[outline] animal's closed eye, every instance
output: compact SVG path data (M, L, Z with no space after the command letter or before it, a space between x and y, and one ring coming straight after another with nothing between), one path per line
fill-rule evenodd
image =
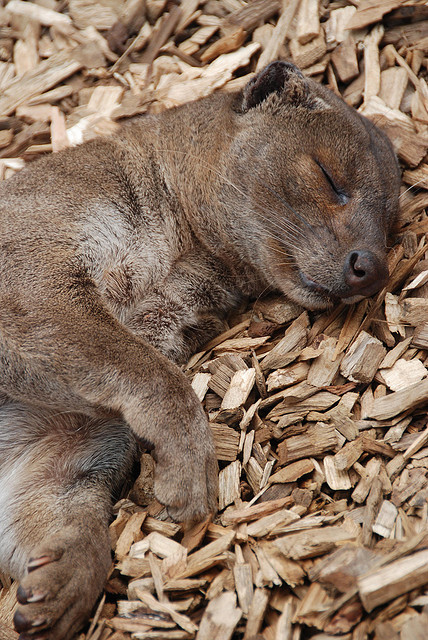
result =
M317 164L320 168L322 172L324 177L337 198L340 205L344 205L348 203L350 198L348 194L341 188L338 185L324 166L320 162L316 161Z

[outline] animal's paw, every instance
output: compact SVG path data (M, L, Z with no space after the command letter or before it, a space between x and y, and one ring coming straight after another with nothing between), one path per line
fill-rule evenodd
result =
M87 536L83 536L79 527L68 526L33 550L27 564L27 573L21 581L17 594L19 604L14 619L15 628L20 633L19 640L70 640L88 618L105 582L111 561L107 535L102 535L97 539L89 540Z
M201 424L195 432L189 431L189 437L173 446L165 446L156 448L155 493L158 500L167 507L168 512L175 521L182 522L200 521L217 510L218 486L218 466L209 426L205 416L201 410L200 420Z

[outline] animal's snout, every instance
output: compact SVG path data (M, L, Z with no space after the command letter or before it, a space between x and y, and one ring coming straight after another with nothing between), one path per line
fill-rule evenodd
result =
M349 296L357 296L355 295L369 296L380 290L386 284L388 277L388 272L387 267L376 255L369 251L354 250L348 253L345 259L344 269L343 273L345 282L350 291Z

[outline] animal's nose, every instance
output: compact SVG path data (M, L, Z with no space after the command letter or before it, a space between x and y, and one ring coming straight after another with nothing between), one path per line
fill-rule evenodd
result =
M344 280L350 291L350 296L357 295L369 296L380 290L386 283L388 279L388 272L386 264L379 259L376 255L369 251L353 250L345 257L344 272Z

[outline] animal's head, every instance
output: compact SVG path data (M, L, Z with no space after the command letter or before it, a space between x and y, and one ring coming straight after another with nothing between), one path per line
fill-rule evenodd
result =
M269 281L281 290L290 298L308 308L322 309L339 301L350 303L373 294L382 288L387 280L386 249L391 229L397 217L400 176L397 161L389 141L383 133L327 89L304 77L294 65L284 62L274 62L253 78L235 99L236 122L239 130L233 144L230 177L235 189L234 205L241 227L248 221L248 229L243 228L245 247Z

